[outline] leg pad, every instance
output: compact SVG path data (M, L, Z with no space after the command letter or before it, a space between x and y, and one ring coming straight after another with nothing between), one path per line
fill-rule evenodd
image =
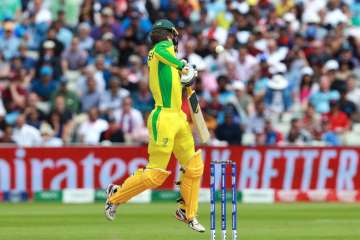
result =
M180 207L186 211L186 216L188 220L192 219L196 216L198 207L198 198L201 180L203 174L204 166L203 161L201 157L201 150L198 150L193 157L193 158L189 160L187 164L184 168L184 172L181 178L180 188L180 192L184 203Z
M148 189L156 188L162 185L171 173L168 171L161 169L138 169L134 174L127 179L125 181L115 194L110 197L109 201L114 204L121 204L126 202L131 199L131 198Z

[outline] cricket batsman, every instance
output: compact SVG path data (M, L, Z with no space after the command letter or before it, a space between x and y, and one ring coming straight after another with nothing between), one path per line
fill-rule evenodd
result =
M149 132L149 143L148 148L149 160L145 169L139 169L131 176L125 180L121 186L119 185L110 184L106 190L107 196L107 200L105 206L105 216L110 220L114 220L117 208L120 204L124 204L133 197L148 189L153 189L162 185L171 173L166 170L172 153L175 155L181 166L181 170L180 189L181 197L178 208L175 215L177 219L185 223L194 230L200 232L204 232L205 228L198 222L197 217L199 188L204 166L200 150L195 152L194 141L190 127L186 119L185 113L181 110L182 100L182 90L183 86L190 86L198 73L184 60L177 59L176 55L178 39L178 33L173 23L165 19L156 21L153 26L150 36L153 46L148 55L149 79L150 89L155 101L155 107L148 118L147 125Z

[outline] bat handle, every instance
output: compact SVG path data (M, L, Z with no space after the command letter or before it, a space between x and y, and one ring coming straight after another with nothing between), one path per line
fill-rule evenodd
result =
M188 86L187 88L186 86L186 91L188 96L190 96L192 94L193 90L191 87L192 86Z

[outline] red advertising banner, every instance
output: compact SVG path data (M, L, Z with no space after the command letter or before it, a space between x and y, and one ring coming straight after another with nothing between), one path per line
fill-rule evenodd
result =
M329 148L257 147L233 147L203 147L203 156L205 163L205 169L202 187L209 188L209 165L211 160L232 160L237 162L238 170L237 175L239 190L247 188L270 188L288 190L299 190L303 191L327 189L342 190L360 190L360 148ZM137 169L146 165L147 161L147 147L65 147L63 148L0 148L0 192L5 192L11 190L32 192L46 190L56 190L66 188L104 188L111 182L120 183ZM179 175L179 167L176 160L171 159L168 169L173 173L161 188L167 189L174 189ZM217 185L219 187L220 169L216 168Z

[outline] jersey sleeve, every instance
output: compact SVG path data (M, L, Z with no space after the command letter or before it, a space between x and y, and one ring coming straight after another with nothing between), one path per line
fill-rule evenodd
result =
M180 70L181 69L185 66L185 63L184 63L178 59L172 54L168 51L168 48L172 46L172 43L169 41L162 41L155 46L154 51L155 56L162 62L164 63Z

